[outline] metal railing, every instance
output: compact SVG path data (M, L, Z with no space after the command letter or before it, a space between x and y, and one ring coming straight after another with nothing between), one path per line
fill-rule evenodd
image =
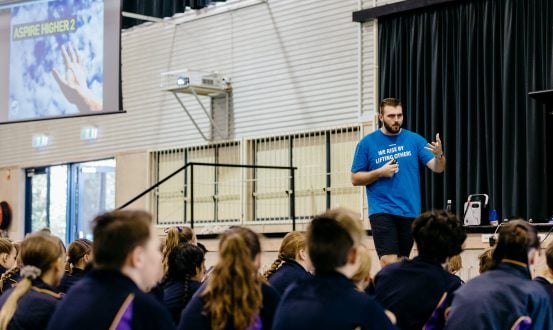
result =
M194 182L194 167L223 167L230 168L253 169L284 170L290 171L288 189L282 192L288 197L289 209L289 217L292 222L292 230L296 230L296 205L295 201L296 197L295 190L295 172L298 167L288 166L247 165L237 164L207 163L203 162L189 162L179 168L164 178L148 188L124 204L117 208L119 210L124 208L156 189L169 180L189 168L190 180L189 184L185 185L189 187L189 198L183 198L183 204L187 200L189 201L190 213L190 227L194 229L195 214L194 210L195 206L194 193L195 195ZM256 198L256 193L252 192L252 198ZM216 196L211 196L215 199L216 199Z

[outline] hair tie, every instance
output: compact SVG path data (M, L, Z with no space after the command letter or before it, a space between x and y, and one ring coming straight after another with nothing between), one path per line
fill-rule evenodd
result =
M30 265L25 265L27 266L23 266L20 271L20 275L24 278L28 278L32 280L36 279L37 278L41 275L42 271L38 268L34 266Z

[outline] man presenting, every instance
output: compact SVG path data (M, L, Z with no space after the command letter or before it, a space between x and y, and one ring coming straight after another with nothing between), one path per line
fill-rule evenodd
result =
M421 136L413 132L401 128L403 121L402 105L398 99L392 98L381 100L379 118L383 126L378 130L364 137L357 145L351 170L351 179L354 186L366 185L369 211L369 218L375 246L382 267L397 261L399 257L408 257L413 245L411 227L413 220L421 211L419 164L425 165L434 172L439 173L444 171L446 163L439 134L436 134L436 141L429 143Z

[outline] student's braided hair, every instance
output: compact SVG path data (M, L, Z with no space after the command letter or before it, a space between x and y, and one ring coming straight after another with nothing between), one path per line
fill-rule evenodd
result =
M202 268L202 264L204 261L204 252L200 247L187 243L181 243L170 252L168 260L168 265L167 280L171 279L178 281L182 281L184 285L184 293L181 300L185 303L189 300L190 296L189 283L192 277L196 275L198 271Z
M263 275L264 278L267 279L287 260L293 260L297 258L299 253L301 249L305 249L306 245L306 241L305 234L301 232L296 231L292 231L284 237L280 247L279 252L277 259L273 262L271 266Z
M74 268L81 259L86 255L91 253L92 249L92 241L85 239L75 239L69 246L67 250L67 257L66 270L72 273Z

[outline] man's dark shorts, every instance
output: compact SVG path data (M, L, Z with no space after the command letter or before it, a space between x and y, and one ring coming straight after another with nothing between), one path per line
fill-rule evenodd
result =
M412 225L414 218L403 217L384 213L380 213L369 216L372 234L376 250L379 258L384 255L395 255L408 257L413 246Z

